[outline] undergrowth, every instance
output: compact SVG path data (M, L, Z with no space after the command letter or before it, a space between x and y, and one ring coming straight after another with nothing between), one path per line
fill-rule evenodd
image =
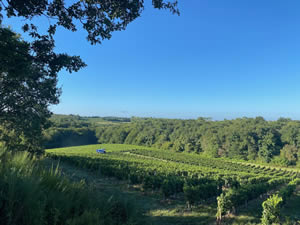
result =
M109 196L102 196L101 193L95 193L85 185L85 181L76 182L72 182L60 174L58 168L45 169L40 163L41 159L37 159L28 153L24 152L11 153L0 149L0 224L11 225L64 225L106 225L135 224L135 210L133 205L127 200L121 197Z

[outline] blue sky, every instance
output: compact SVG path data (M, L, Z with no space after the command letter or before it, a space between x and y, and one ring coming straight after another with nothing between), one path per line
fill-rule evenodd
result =
M112 39L104 41L102 45L92 46L85 40L85 32L81 30L75 34L60 29L56 36L57 51L80 55L89 66L71 75L62 71L59 76L59 86L62 87L61 104L51 107L54 113L105 116L135 116L181 118L211 117L215 119L262 116L268 119L276 119L282 116L300 120L300 10L300 1L296 0L282 1L262 0L179 0L180 16L171 15L168 11L153 10L148 4L141 17L129 25L125 31L114 33ZM17 27L17 23L13 20L12 27Z

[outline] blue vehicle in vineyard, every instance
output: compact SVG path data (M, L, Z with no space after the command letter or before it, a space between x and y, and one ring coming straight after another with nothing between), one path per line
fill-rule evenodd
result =
M104 149L97 149L96 152L100 154L105 154L106 152L106 150Z

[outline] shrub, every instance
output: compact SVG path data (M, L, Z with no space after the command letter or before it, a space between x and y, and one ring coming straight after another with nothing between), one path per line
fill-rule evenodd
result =
M39 225L43 224L48 225L60 225L64 224L73 225L88 225L101 224L110 225L127 224L132 220L134 213L133 205L128 203L125 199L115 197L111 198L94 193L87 187L83 181L79 182L71 182L60 175L58 168L47 170L42 167L37 160L28 153L24 152L19 152L14 154L0 151L0 212L1 224L12 225Z
M262 207L263 205L263 212L261 220L262 224L263 225L271 225L274 223L279 223L280 217L279 219L280 211L280 205L282 201L282 197L280 197L276 194L277 195L273 195L263 202Z

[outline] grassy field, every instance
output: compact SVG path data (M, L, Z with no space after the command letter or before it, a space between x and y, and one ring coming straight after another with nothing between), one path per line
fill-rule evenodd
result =
M104 148L106 151L108 155L113 154L117 154L125 150L139 149L152 150L156 150L153 148L133 145L119 144L97 144L93 145L88 145L71 147L59 148L55 148L46 150L47 153L56 153L54 154L66 153L72 155L78 155L88 157L86 156L96 157L101 156L100 154L96 152L96 149L100 149Z
M64 174L74 180L79 180L84 179L96 191L100 191L109 195L114 195L118 193L132 200L140 210L140 212L143 216L141 220L143 224L159 224L157 225L170 224L214 224L217 206L215 198L194 205L192 209L188 209L183 194L180 193L174 197L165 198L160 191L146 189L141 185L137 184L135 185L129 184L127 180L122 180L111 177L104 176L94 170L84 169L69 162L60 161L60 167ZM161 153L160 151L153 148L130 145L116 144L98 144L96 145L81 146L53 149L48 149L46 152L53 155L66 155L70 157L74 156L84 158L101 159L118 157L122 157L130 159L130 157L141 158L148 163L156 163L157 158L150 156L131 156L133 150L148 150L147 153L154 152L151 154ZM236 214L231 214L225 219L225 223L230 224L259 224L262 210L262 202L268 197L266 195L259 198L253 199L248 203L247 207L242 206L238 208ZM297 221L300 210L299 200L300 196L300 191L298 190L288 203L282 210L283 217L288 216ZM170 153L165 156L162 154L159 164L167 163L169 165L182 165L182 162L172 162L166 157L173 154L179 154L178 159L186 154L179 153ZM264 173L270 173L277 177L277 173L283 174L282 170L263 168ZM99 148L105 148L108 154L100 154L95 151ZM48 159L48 163L58 163L58 161L52 159ZM197 156L188 154L185 159L190 157L197 158ZM226 162L218 159L218 164L226 164ZM248 165L252 168L257 169L252 165ZM200 156L199 160L203 159Z

